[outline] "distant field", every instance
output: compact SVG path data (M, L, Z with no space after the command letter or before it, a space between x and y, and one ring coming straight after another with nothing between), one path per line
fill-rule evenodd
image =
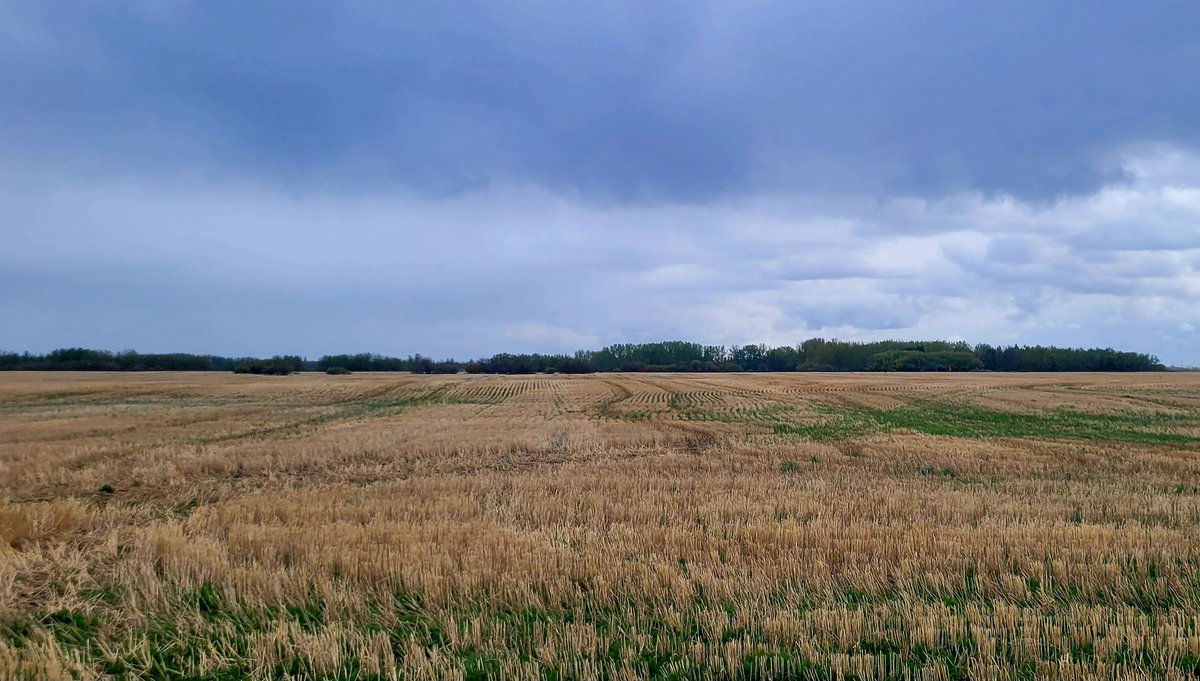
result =
M0 373L0 679L87 678L591 679L1196 678L1200 671L1200 374L613 374L570 376L293 375Z

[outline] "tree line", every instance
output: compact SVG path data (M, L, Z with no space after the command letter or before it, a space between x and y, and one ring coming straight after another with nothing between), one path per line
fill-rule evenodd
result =
M112 352L82 348L63 348L42 355L27 353L0 352L0 370L61 371L233 371L237 373L270 374L285 374L310 369L310 363L302 357L293 355L268 358L242 357L237 358L183 353L139 353L135 351Z
M129 351L116 353L80 348L66 348L52 351L44 355L8 353L0 353L0 370L50 370L73 371L209 371L223 369L210 356L179 353L157 354L146 354Z
M44 355L0 353L0 370L137 371L232 371L239 373L279 375L312 370L334 373L371 372L535 374L540 373L648 372L811 371L967 371L976 370L1050 372L1059 371L1158 371L1166 369L1154 355L1097 348L1088 349L1045 346L997 346L941 341L894 341L856 342L814 338L795 346L770 347L765 345L725 346L678 341L613 344L599 350L582 350L573 354L503 353L472 361L436 360L417 354L404 359L371 353L327 355L313 362L297 355L279 355L269 358L242 357L238 358L180 353L148 354L129 351L116 353L80 348L59 349Z
M930 341L926 342L898 341L859 342L815 338L794 346L751 345L730 347L677 341L639 344L615 344L597 351L580 351L573 355L503 354L464 365L464 371L480 373L582 373L624 371L721 372L732 371L779 372L786 371L961 371L980 370L1003 371L1158 371L1166 369L1154 355L1097 348L1090 349L1016 345L1001 347L984 344L972 346L965 342Z

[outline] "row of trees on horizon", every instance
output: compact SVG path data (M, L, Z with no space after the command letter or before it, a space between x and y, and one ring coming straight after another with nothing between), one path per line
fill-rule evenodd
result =
M436 361L418 354L403 359L370 353L327 355L313 362L297 355L280 355L270 358L243 357L239 358L178 353L152 354L71 348L56 350L45 355L0 353L0 370L145 371L227 371L256 374L285 374L308 370L342 373L356 372L469 373L519 374L669 371L673 372L902 371L965 371L978 370L1048 372L1065 371L1160 371L1166 369L1154 355L1103 348L1064 348L1049 346L998 346L940 341L893 341L859 342L814 338L795 346L748 345L733 347L678 341L614 344L599 350L582 350L572 354L496 354L489 358L462 362L451 360Z

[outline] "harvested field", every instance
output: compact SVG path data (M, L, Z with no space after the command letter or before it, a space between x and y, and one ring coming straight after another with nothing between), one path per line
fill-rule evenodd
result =
M531 376L92 374L0 373L0 678L695 679L1197 678L1200 665L1200 374L627 374Z

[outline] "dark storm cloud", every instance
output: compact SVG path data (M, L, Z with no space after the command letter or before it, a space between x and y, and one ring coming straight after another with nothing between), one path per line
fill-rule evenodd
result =
M705 200L766 190L930 194L970 189L1042 198L1094 189L1123 175L1110 156L1123 145L1151 140L1195 145L1200 139L1199 3L959 2L940 0L918 3L568 3L286 3L14 3L0 10L1 151L54 165L57 172L241 174L297 188L334 187L349 191L402 186L435 195L502 183L529 183L602 201Z
M891 337L1121 346L1160 353L1167 362L1200 364L1200 95L1200 3L981 2L849 3L834 1L575 4L446 2L258 3L256 2L0 3L0 245L0 349L43 351L66 345L243 354L354 352L475 357L502 351L567 351L609 343L682 338L720 344L790 344L817 335L864 340Z

